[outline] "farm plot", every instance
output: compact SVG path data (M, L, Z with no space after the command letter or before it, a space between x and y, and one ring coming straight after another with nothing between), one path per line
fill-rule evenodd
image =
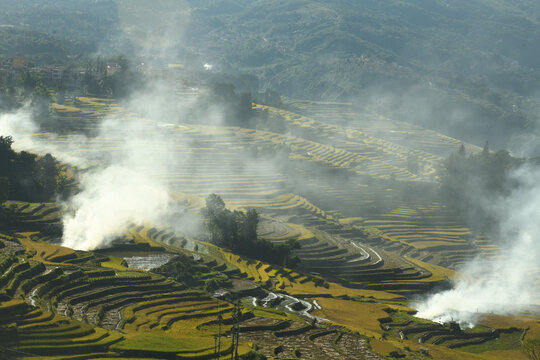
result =
M53 357L62 355L112 358L169 357L215 357L214 339L221 331L223 355L230 350L230 331L232 323L232 305L200 291L157 275L125 268L108 269L98 266L108 258L102 254L75 252L76 259L71 258L46 265L39 261L63 249L57 246L35 242L21 234L18 238L3 237L2 243L22 242L28 255L6 256L0 263L0 267L8 269L0 279L3 293L8 296L23 297L30 303L49 310L41 310L31 307L20 301L12 307L7 300L9 314L17 313L18 307L25 306L21 320L7 320L20 328L17 337L4 339L2 345L10 351L21 351L27 354ZM365 283L357 289L326 282L318 276L246 259L209 244L200 243L201 255L207 261L212 259L212 267L229 274L236 274L260 283L273 283L276 289L308 299L327 319L368 336L380 336L385 329L377 330L377 322L385 317L387 307L399 311L410 311L395 304L404 301L403 297L387 292L373 290ZM346 358L380 359L367 348L367 339L326 323L317 324L278 310L244 304L240 324L242 344L239 353L250 352L250 341L259 344L259 350L267 356L277 358L306 357L321 359L339 355ZM281 236L291 233L304 237L306 245L315 240L330 243L335 239L319 229L303 230L296 224L273 224L265 230L270 237L275 228ZM172 238L173 233L148 226L133 226L128 230L134 235L139 234L139 241L154 242L156 246ZM447 270L411 259L405 261L411 266L429 270L432 283L451 275ZM353 317L344 320L336 310L344 306L354 309L362 322L354 322ZM386 255L384 262L397 264L398 259ZM388 281L382 280L374 283L388 287ZM406 279L404 283L413 284L415 279ZM453 346L453 338L443 345ZM375 256L375 252L365 249L368 255ZM183 243L175 239L172 244ZM48 311L54 309L55 315Z
M8 353L25 357L68 356L86 355L90 357L132 358L147 357L149 353L156 358L169 358L178 354L185 356L214 356L214 338L198 330L196 320L207 321L216 321L217 314L230 312L231 305L213 298L199 290L191 289L158 275L137 271L117 271L96 266L105 256L81 252L77 254L79 262L59 262L46 267L42 262L31 260L22 255L5 257L0 264L6 270L0 280L0 322L3 334L0 344ZM30 252L39 249L50 250L54 247L24 239L25 246ZM156 305L156 301L160 302L162 312L154 311L146 317L136 312ZM249 352L251 347L244 341L239 353ZM155 322L146 326L140 323L151 318ZM230 345L223 348L223 355L230 351ZM171 328L164 337L164 325ZM27 301L10 299L24 297ZM38 305L49 311L33 307Z
M33 308L21 300L13 300L5 302L0 302L0 323L9 324L8 328L3 332L0 343L6 350L7 354L20 358L38 356L43 357L50 356L88 354L98 357L106 354L110 346L122 340L123 336L119 333L91 327L87 324L71 320L65 317Z
M254 208L269 217L297 215L296 219L288 222L305 229L314 226L331 234L336 233L343 244L330 246L350 247L350 242L362 245L366 241L365 230L362 235L354 230L372 229L383 234L368 245L384 257L388 253L406 254L447 266L456 266L478 254L497 256L499 250L483 238L477 243L470 232L448 215L431 197L422 195L422 191L411 192L406 182L415 183L419 180L433 179L439 155L460 142L418 128L404 127L405 131L414 130L426 138L424 148L412 149L396 135L384 137L386 126L394 131L403 125L386 120L376 121L378 116L359 114L367 117L364 130L360 121L353 122L359 126L349 126L349 119L356 115L344 104L314 104L315 110L308 114L310 103L302 103L298 112L259 106L284 118L291 131L288 135L262 130L185 123L162 127L150 121L126 116L124 121L140 121L150 126L156 126L175 145L155 143L150 139L141 141L140 146L157 155L172 151L174 158L182 159L165 171L149 173L178 194L178 200L195 212L204 205L204 197L211 193L218 193L226 202L227 206L238 209ZM90 141L79 150L65 149L71 155L90 159L99 159L101 151L117 151L124 134L110 133ZM346 251L347 255L341 257L330 249L326 254L333 265L345 259L344 279L355 281L351 269L354 257L360 262L361 251ZM108 107L115 107L111 102L80 98L76 105L82 110L105 113ZM314 270L326 257L314 258L304 250L306 268ZM271 157L265 156L278 149L284 150L287 155L276 161ZM408 158L412 156L419 161L418 172L411 172ZM424 275L408 270L400 271L396 278ZM341 223L350 218L363 219L350 224ZM365 272L356 278L364 279L373 273ZM442 144L440 149L432 150L432 144ZM285 238L279 236L273 240L278 242ZM412 213L401 213L404 208ZM60 137L57 145L63 145Z
M29 305L21 299L0 301L0 323L9 325L0 344L9 354L23 354L25 358L83 357L88 358L128 358L215 357L215 339L218 333L222 334L221 355L230 353L230 334L232 323L232 305L200 291L149 273L106 269L96 265L103 261L104 255L76 252L81 261L76 264L59 262L46 267L42 263L23 256L3 258L0 266L9 270L0 279L1 290L6 296L25 296L28 302L54 311L44 311ZM301 353L316 359L324 359L333 354L342 354L354 359L363 354L374 360L380 358L368 350L365 339L333 329L308 322L289 314L269 309L246 307L242 312L239 325L242 343L239 350L241 355L251 351L251 342L260 342L262 353L277 358L286 358ZM272 272L267 264L257 263L253 265L234 255L216 248L222 258L243 268L269 277ZM54 253L55 246L24 240L27 251L35 254L38 249L43 249L43 254ZM280 268L275 271L291 281L302 276ZM155 236L160 233L151 229L145 232ZM356 343L356 347L349 346L349 338Z
M229 207L241 209L254 208L269 216L298 215L298 225L308 227L315 223L334 222L350 218L363 218L346 229L339 230L344 241L359 241L348 233L353 227L383 231L384 241L370 244L374 249L407 254L443 265L455 267L477 255L498 256L499 250L485 238L477 239L429 196L419 191L410 191L408 183L432 179L438 161L457 141L429 131L384 119L372 114L357 114L346 104L326 104L299 102L297 113L274 108L255 106L279 114L292 131L287 135L269 131L233 127L213 126L185 123L160 128L159 123L121 114L116 105L107 100L78 98L73 106L94 115L112 113L123 117L125 121L137 121L156 128L172 140L167 144L156 143L150 139L139 142L139 146L156 155L172 152L173 157L180 160L165 171L149 173L179 194L178 199L195 212L205 203L201 199L213 192L223 197ZM87 141L78 149L69 148L70 135L55 138L57 148L64 146L67 155L92 161L99 159L102 153L119 151L124 133L110 133ZM407 131L415 131L426 139L418 148L412 148L413 140L408 143L395 133L401 126ZM283 150L288 155L276 161L267 155L276 150ZM414 172L407 159L413 156L420 165ZM76 121L77 111L66 107L63 113L73 113L72 121ZM355 115L366 121L351 120ZM441 144L440 149L434 149L434 144ZM403 213L403 208L412 213Z
M328 123L360 130L371 136L380 137L388 141L399 144L412 149L418 149L437 156L446 157L463 143L467 152L477 152L481 150L479 147L419 126L387 117L378 113L374 109L366 108L361 109L350 103L325 103L303 100L286 99L285 103L300 114Z

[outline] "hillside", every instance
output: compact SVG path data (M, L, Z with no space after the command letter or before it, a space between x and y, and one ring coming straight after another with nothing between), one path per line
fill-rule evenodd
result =
M8 359L139 359L211 359L231 354L231 335L238 331L240 339L238 353L244 359L261 359L263 355L273 359L302 358L325 359L382 359L386 356L413 359L499 359L501 355L526 360L520 350L519 338L537 336L540 330L533 318L485 317L485 324L459 333L449 327L413 317L414 311L406 306L406 298L393 292L348 288L313 275L243 258L207 243L197 243L198 250L169 230L140 226L129 226L125 234L134 238L136 242L97 252L82 252L47 243L39 231L19 232L26 227L20 225L2 230L0 267L5 271L0 280L0 332L0 354ZM223 294L205 292L199 287L175 281L169 277L139 269L146 266L146 261L160 262L179 254L183 263L191 262L204 271L207 279L220 274L231 278L234 286ZM37 223L46 223L52 205L44 204L40 207L19 203L21 215ZM431 273L424 281L440 281L444 269L418 262L419 269ZM234 306L240 299L240 308ZM194 254L198 260L190 260Z
M9 335L0 344L11 356L23 351L28 356L82 356L86 358L218 358L214 340L220 332L218 314L222 316L223 351L229 353L235 301L240 299L243 311L239 323L241 356L255 350L271 358L353 358L380 359L379 355L421 359L428 355L436 359L497 359L503 356L526 360L519 339L534 339L538 333L534 312L527 316L494 318L485 313L475 328L458 332L449 325L443 325L414 317L411 300L431 290L451 287L456 274L452 269L480 255L493 260L507 255L491 238L468 228L438 200L432 183L437 174L437 163L461 145L460 141L420 127L394 121L375 113L360 113L349 103L324 103L286 99L287 110L254 104L254 112L266 113L266 120L255 128L201 124L188 117L179 123L163 125L162 121L136 116L111 99L69 97L67 105L54 104L50 111L59 123L68 122L84 133L97 127L106 114L123 119L123 127L89 139L80 148L69 145L79 137L71 132L58 137L45 132L36 136L55 148L59 156L88 156L86 175L99 170L96 160L111 152L121 154L126 129L135 124L139 132L157 135L149 137L129 132L150 159L168 151L168 142L173 140L175 157L188 159L161 172L149 166L144 174L157 178L175 192L174 199L188 213L197 214L204 205L205 195L218 192L230 209L256 209L260 213L259 236L279 245L293 238L303 246L294 253L302 260L296 270L240 256L224 248L193 239L178 213L169 227L147 224L126 226L120 237L128 243L95 252L76 251L57 245L60 235L57 230L64 210L55 204L35 204L9 200L6 204L16 220L2 228L2 266L9 270L0 279L4 295L0 308L17 309L16 313L2 317ZM182 263L193 261L191 276L173 279L171 274L148 273L137 269L161 265L176 255L184 256ZM228 278L234 288L213 293L206 280ZM349 118L363 117L362 127L349 127ZM466 152L480 152L478 147L465 143ZM413 146L417 166L411 167L411 150ZM43 335L42 328L55 329L52 335ZM194 94L176 94L179 101ZM37 310L16 299L22 297ZM36 138L35 132L18 136ZM272 131L268 126L288 131ZM69 334L69 341L62 339L63 334Z
M511 134L519 134L528 126L534 127L535 118L524 99L536 91L538 80L538 64L530 59L537 58L538 25L538 5L531 3L468 1L449 2L417 1L335 1L331 3L314 1L235 2L223 16L219 2L198 2L193 5L191 34L193 51L201 52L207 61L213 54L216 65L252 73L261 77L263 86L274 88L286 95L295 97L350 100L361 106L377 106L395 118L416 123L480 145L487 139L496 147L507 147Z
M190 18L177 17L182 26L173 26L173 33L157 34L158 42L170 45L172 37L180 37L174 49L162 61L187 64L198 70L207 62L217 71L249 73L259 77L261 89L273 88L288 96L299 98L353 101L359 107L375 107L398 120L409 121L479 145L489 140L494 148L508 148L524 154L535 153L534 137L528 133L536 127L538 103L534 98L539 80L538 67L539 6L535 2L491 1L360 1L354 2L342 0L331 2L290 0L260 1L204 1L169 4L176 10L181 7ZM38 31L42 42L58 41L67 56L58 54L58 44L46 45L47 55L35 54L35 50L25 53L39 63L55 60L72 61L73 57L97 51L101 54L138 51L141 44L133 44L122 30L121 13L115 3L108 0L89 2L84 1L38 2L27 0L5 2L0 24L14 26L17 31ZM165 0L157 7L147 9L147 23L141 18L139 35L152 28L153 14L162 19L168 5ZM20 54L7 37L0 37L0 55L9 56ZM141 52L150 59L156 60L156 54Z

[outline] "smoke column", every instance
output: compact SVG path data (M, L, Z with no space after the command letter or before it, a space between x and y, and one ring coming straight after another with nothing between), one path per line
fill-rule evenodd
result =
M520 185L508 196L491 205L500 218L502 239L507 246L503 251L500 258L493 260L478 259L467 265L461 272L463 277L459 279L454 289L435 294L419 305L417 316L441 322L456 321L463 325L473 326L480 313L510 314L526 310L528 305L538 304L540 291L537 280L540 273L540 220L540 168L528 165L522 167L512 175Z
M81 181L81 191L67 204L70 210L63 220L64 226L63 245L80 250L89 250L105 246L123 231L128 223L141 224L145 221L156 221L167 212L170 200L167 186L159 181L152 175L168 167L167 146L169 140L151 123L138 122L132 119L110 119L103 122L98 140L107 137L124 139L112 153L103 152L104 158L100 162L106 166L90 172ZM162 152L154 152L148 149L155 143L162 144ZM152 98L146 98L147 103Z
M173 205L168 184L158 177L170 168L178 166L189 160L176 156L175 149L183 140L174 129L160 127L159 123L165 120L174 123L181 115L187 104L174 99L174 91L164 83L153 82L140 92L133 94L129 100L123 103L127 113L135 112L142 114L144 118L120 115L102 120L96 137L90 138L80 135L61 136L48 133L40 133L39 127L33 118L31 109L24 107L17 111L0 115L0 136L13 136L13 148L18 151L30 151L41 154L49 153L64 162L76 166L93 165L91 170L86 171L80 180L80 192L65 203L66 212L63 218L64 231L62 245L81 250L89 250L103 247L122 234L129 223L140 224L147 221L158 225L169 226L171 218L179 222L174 213L182 210L177 203ZM166 102L173 105L166 106Z

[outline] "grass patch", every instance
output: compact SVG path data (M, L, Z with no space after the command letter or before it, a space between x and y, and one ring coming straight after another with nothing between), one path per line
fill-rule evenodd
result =
M107 261L102 262L99 264L103 267L121 271L132 271L135 269L131 269L125 266L125 262L123 258L111 256L109 256Z
M339 299L323 298L316 298L322 309L314 311L313 314L329 320L334 323L343 325L354 331L357 331L366 336L373 336L378 338L382 332L380 326L379 319L388 317L388 313L383 310L389 306L384 304L372 303L363 303Z
M141 334L130 334L126 335L126 339L110 347L113 350L129 350L150 351L154 351L172 353L178 353L201 352L206 350L213 349L214 343L214 338L196 337L174 337L148 333L143 333Z
M463 346L458 348L458 350L467 352L476 353L483 353L489 351L512 350L517 350L521 349L521 341L522 331L516 331L508 334L504 333L500 334L499 338L480 344Z

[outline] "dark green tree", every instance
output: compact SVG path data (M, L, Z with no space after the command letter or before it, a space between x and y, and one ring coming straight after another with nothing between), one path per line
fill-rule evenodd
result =
M43 158L41 158L37 161L38 173L38 181L42 189L42 194L45 199L49 199L53 197L57 190L57 179L58 173L56 160L50 154L46 154Z
M482 230L496 229L496 219L495 214L491 214L484 204L480 203L480 199L487 203L501 197L508 196L517 185L517 180L509 176L512 171L523 164L525 160L513 157L506 151L502 150L495 153L490 152L487 143L483 151L466 157L462 150L452 154L443 162L440 173L440 190L441 200L470 226L475 229Z
M14 157L14 153L11 147L13 143L13 140L11 136L0 136L0 176L8 176L11 170L12 166L12 161Z
M210 194L206 200L206 207L201 210L203 218L204 227L206 231L207 240L221 246L226 247L243 255L276 264L292 267L296 266L300 260L296 257L292 256L293 251L300 248L300 244L295 240L290 240L284 244L275 245L267 240L258 238L257 231L259 220L259 216L255 209L251 209L246 212L238 211L231 211L225 207L223 200L217 194Z
M461 144L459 149L458 151L458 155L464 157L465 155L465 148L463 144Z
M0 177L0 206L8 199L9 195L9 179L6 177Z

